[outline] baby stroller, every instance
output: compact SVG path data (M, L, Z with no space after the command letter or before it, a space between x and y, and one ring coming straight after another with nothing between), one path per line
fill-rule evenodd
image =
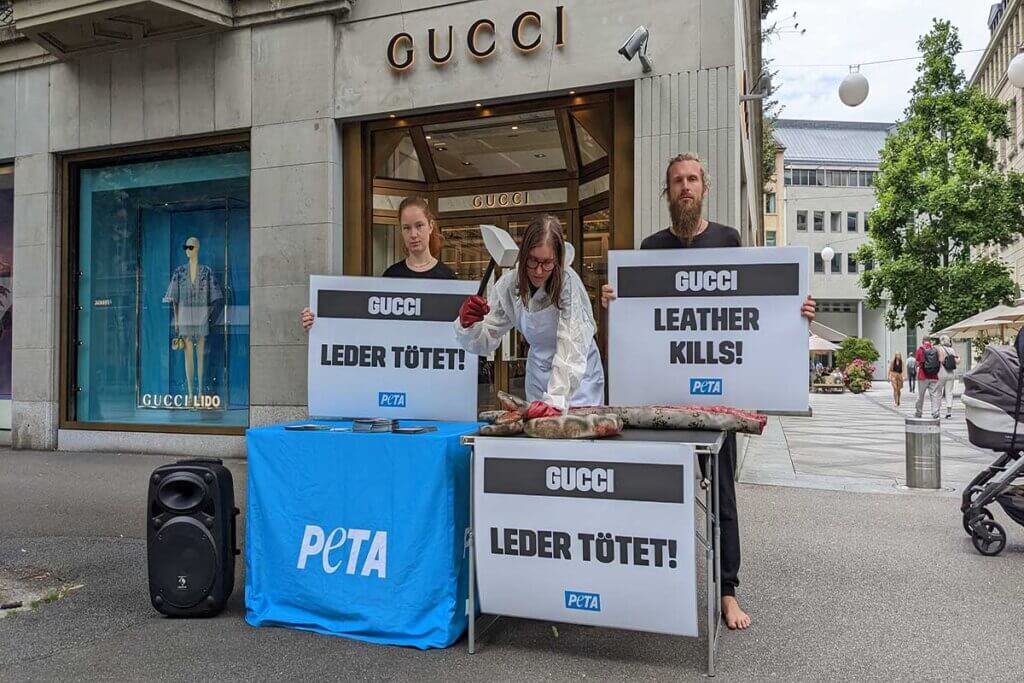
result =
M963 526L979 553L989 556L997 555L1006 547L1007 535L1003 526L996 522L987 507L993 501L999 504L1013 521L1024 527L1024 487L1013 483L1024 474L1024 428L1018 431L1024 382L1024 365L1019 360L1024 357L1024 330L1020 330L1012 346L989 345L978 365L964 376L965 389L963 397L966 413L969 440L976 446L1001 452L1001 456L985 470L977 475L965 489L962 498Z

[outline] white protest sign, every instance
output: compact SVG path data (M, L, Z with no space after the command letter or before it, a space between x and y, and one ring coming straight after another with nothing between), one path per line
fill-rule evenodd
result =
M573 441L477 437L474 444L474 529L480 609L485 613L690 636L697 636L694 482L697 464L692 446L676 444Z
M310 306L317 317L309 335L308 378L308 404L311 417L384 417L462 421L475 421L477 412L478 357L463 350L457 343L453 326L463 299L477 291L475 282L453 280L376 278L344 276L310 276Z
M808 324L799 311L808 293L808 250L804 247L609 251L609 278L618 298L609 305L609 400L612 405L692 404L717 405L754 410L802 412L808 410Z

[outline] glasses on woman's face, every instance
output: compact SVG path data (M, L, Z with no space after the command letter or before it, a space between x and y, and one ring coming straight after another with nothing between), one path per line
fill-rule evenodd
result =
M555 259L550 259L540 260L528 257L526 261L526 265L529 270L535 270L539 268L546 272L552 272L556 262Z

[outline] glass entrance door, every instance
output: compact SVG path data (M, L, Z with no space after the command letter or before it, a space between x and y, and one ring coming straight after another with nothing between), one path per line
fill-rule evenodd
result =
M406 119L389 119L361 125L361 139L369 151L362 165L371 177L363 176L362 273L378 276L390 264L404 257L397 208L403 196L423 196L435 211L444 241L439 258L461 278L478 283L489 261L479 230L480 224L491 224L507 230L518 243L533 217L550 212L561 220L567 240L575 246L574 268L585 284L598 324L598 340L604 357L605 338L599 305L600 288L607 280L607 249L632 240L615 231L612 184L614 134L619 108L610 92L423 115ZM528 343L512 330L494 353L480 362L479 399L480 409L496 408L498 390L524 396Z

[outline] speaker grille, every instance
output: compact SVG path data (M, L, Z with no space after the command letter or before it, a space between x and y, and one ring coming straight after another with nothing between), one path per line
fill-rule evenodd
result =
M191 512L200 506L206 497L207 491L205 483L195 474L182 472L170 475L160 483L157 493L157 501L170 512L181 514Z
M150 547L150 561L151 581L155 590L168 604L181 608L191 607L199 603L212 587L217 572L217 556L213 536L193 518L179 517L172 519L162 526Z

